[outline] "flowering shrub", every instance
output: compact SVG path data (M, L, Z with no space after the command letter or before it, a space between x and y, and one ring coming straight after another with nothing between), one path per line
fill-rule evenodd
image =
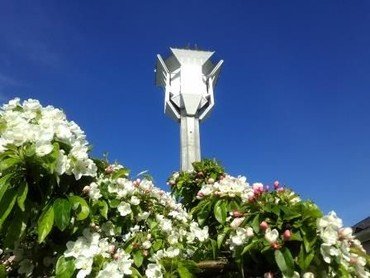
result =
M244 177L228 176L220 165L210 159L194 163L194 171L173 174L168 182L171 186L172 195L156 187L149 178L130 180L127 169L117 164L110 164L104 160L92 159L89 155L89 146L84 134L77 124L68 120L62 111L51 106L42 107L37 100L27 100L21 103L19 99L14 99L0 109L0 277L120 277L193 277L197 275L210 276L201 268L211 260L221 259L229 263L231 267L221 275L280 277L369 277L365 253L359 242L353 237L351 229L342 227L342 222L333 212L325 217L314 203L301 200L295 193L275 182L272 192L260 183L249 185Z
M14 99L0 109L0 229L2 254L1 258L2 264L0 271L6 271L14 275L14 271L20 274L28 274L33 271L36 275L41 275L51 267L55 250L66 244L61 236L71 234L84 220L88 214L88 207L85 200L78 196L84 184L93 180L96 175L97 169L96 165L88 156L88 145L83 132L76 123L67 120L63 112L51 106L42 107L37 100L28 100L20 103L19 99ZM41 264L35 264L34 261L41 261ZM17 264L18 270L13 267Z
M366 269L366 254L358 240L354 239L351 228L342 228L342 221L332 212L324 217L317 206L309 201L302 201L299 196L289 189L283 187L279 182L275 180L272 192L267 187L260 183L248 184L245 177L233 177L225 174L217 163L208 160L200 163L194 163L194 171L190 173L176 173L168 179L174 193L185 192L189 194L180 199L198 222L209 227L210 239L216 257L225 257L239 266L236 271L244 276L259 276L271 277L278 276L280 272L285 277L370 277L370 273ZM192 191L184 188L192 186Z
M151 181L147 179L132 181L121 175L126 174L119 169L109 166L103 175L102 173L97 180L84 188L84 192L89 195L91 208L96 212L91 218L90 229L86 229L83 234L75 241L69 241L64 256L59 259L60 264L57 268L57 274L68 268L69 276L77 269L79 278L91 273L99 277L105 277L109 275L120 277L124 275L138 275L143 272L148 277L162 277L163 273L181 274L189 272L188 268L194 268L194 264L185 259L202 257L206 254L200 247L208 238L208 227L199 228L198 223L192 221L188 213L167 193L155 187Z
M191 259L202 258L207 255L207 250L200 247L208 238L208 227L201 228L169 194L155 187L149 179L132 181L128 180L128 170L119 165L109 165L106 161L92 160L88 154L89 147L82 130L73 122L67 120L63 112L50 106L42 107L37 100L28 100L21 103L17 98L2 107L0 113L0 175L0 276L36 276L79 277L112 275L117 278L125 275L134 276L161 277L165 274L170 275L186 275L194 271L195 265Z

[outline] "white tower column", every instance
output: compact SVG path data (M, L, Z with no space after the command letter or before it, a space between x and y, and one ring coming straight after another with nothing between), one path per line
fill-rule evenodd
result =
M221 60L216 65L209 59L215 52L195 50L171 48L172 54L164 60L157 54L156 77L156 85L164 88L165 92L164 109L166 114L173 118L176 122L180 122L180 160L181 158L180 167L182 171L191 171L193 162L201 160L199 123L209 114L214 105L214 88L216 84L223 61Z
M187 171L192 169L192 163L196 161L200 161L201 159L200 137L199 130L199 119L194 116L187 116L184 110L181 114L180 136L181 144L180 149L181 159L180 163L182 171Z

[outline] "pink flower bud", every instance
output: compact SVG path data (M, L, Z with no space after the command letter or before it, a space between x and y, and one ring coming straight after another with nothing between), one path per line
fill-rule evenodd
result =
M114 168L113 165L109 165L105 170L105 171L106 174L110 174L114 172Z
M109 245L108 250L108 251L110 254L114 254L116 249L117 248L113 245Z
M264 274L264 278L273 278L274 276L272 272L267 272Z
M285 241L289 241L291 239L292 233L291 231L287 229L287 230L284 231L283 236L283 237Z
M262 221L260 224L260 229L264 231L269 227L268 223L266 221Z
M279 188L280 184L279 185L279 181L276 180L274 183L274 187L275 189Z
M140 184L141 180L139 179L135 179L137 180L133 181L133 185L136 187L138 187Z
M232 214L234 218L235 217L238 218L243 216L244 214L242 212L235 210L234 210Z

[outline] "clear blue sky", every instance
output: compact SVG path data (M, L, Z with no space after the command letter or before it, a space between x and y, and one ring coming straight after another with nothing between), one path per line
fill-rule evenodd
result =
M179 126L163 114L163 92L154 86L155 54L168 54L168 48L196 44L203 49L216 50L216 57L225 60L216 91L216 105L210 117L201 126L202 153L204 157L215 157L221 161L229 173L246 175L250 181L270 183L277 179L293 188L304 197L316 201L324 211L336 210L348 226L370 215L370 0L348 1L335 0L321 1L263 1L259 0L209 1L128 1L21 1L1 0L0 5L0 95L2 102L14 97L41 99L42 103L60 107L85 130L94 148L93 154L100 157L107 150L110 159L119 161L131 169L133 174L148 169L160 187L166 188L165 179L179 164Z

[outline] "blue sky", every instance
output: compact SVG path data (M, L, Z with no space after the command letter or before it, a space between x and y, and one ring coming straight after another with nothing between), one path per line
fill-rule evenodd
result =
M2 102L14 97L37 98L44 104L51 104L62 109L86 131L89 141L94 146L93 155L100 157L107 151L111 160L117 160L132 169L132 175L148 169L158 185L164 189L167 176L179 167L179 126L163 114L163 92L153 84L156 53L167 55L169 47L180 47L196 44L203 49L216 51L215 58L225 60L216 91L216 105L210 117L201 126L202 157L214 157L221 161L229 173L246 175L251 182L271 183L276 179L288 185L307 199L312 199L326 212L334 209L349 226L370 215L370 2L366 0L350 1L335 0L321 1L256 1L242 0L226 1L158 1L20 1L2 0L0 4L0 97Z

